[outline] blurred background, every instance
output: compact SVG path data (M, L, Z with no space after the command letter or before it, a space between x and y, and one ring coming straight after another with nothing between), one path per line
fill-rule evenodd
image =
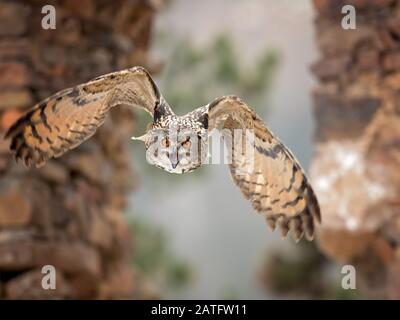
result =
M54 92L105 73L141 64L152 73L165 98L178 114L184 114L222 95L235 94L252 106L268 125L293 152L309 173L321 205L323 224L316 241L295 243L268 229L263 217L257 215L232 182L225 165L210 165L183 176L169 174L147 164L143 146L128 139L143 132L150 118L145 114L124 107L116 108L94 137L73 151L39 169L28 170L14 163L8 151L8 140L0 142L0 298L78 298L101 299L119 298L200 299L323 299L400 298L399 258L400 112L397 96L400 85L400 1L266 0L218 0L191 1L185 0L52 1L57 13L56 30L41 29L42 8L47 2L36 0L16 1L0 0L0 125L3 133L23 111ZM41 267L47 264L55 265L57 272L57 289L49 292L41 288ZM357 29L345 31L341 26L342 6L353 4L357 11ZM357 272L357 290L343 290L341 267L347 264L355 265Z

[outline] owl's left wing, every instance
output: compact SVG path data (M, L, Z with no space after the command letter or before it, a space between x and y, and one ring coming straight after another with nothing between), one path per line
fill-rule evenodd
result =
M204 108L208 116L209 131L218 127L222 121L224 127L233 133L237 129L241 129L241 139L231 139L229 144L232 149L232 161L229 165L232 178L246 198L250 200L255 210L264 214L269 225L273 230L278 224L284 237L290 229L293 237L297 242L305 233L306 239L313 239L315 222L321 222L318 202L304 172L299 163L292 154L265 125L260 117L249 107L235 96L225 96L217 99ZM246 140L252 150L246 151ZM246 129L251 129L247 133L254 133L246 136Z

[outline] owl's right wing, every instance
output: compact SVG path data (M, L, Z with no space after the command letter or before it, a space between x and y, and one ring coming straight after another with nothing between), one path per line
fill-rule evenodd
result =
M48 159L59 156L68 150L74 148L92 136L100 125L104 122L107 113L111 107L118 105L129 105L142 108L153 116L155 109L162 99L161 95L156 85L146 70L140 66L128 69L98 77L84 84L58 92L36 105L13 124L6 133L5 138L11 138L10 149L14 152L16 159L22 159L27 166L35 165L40 168Z

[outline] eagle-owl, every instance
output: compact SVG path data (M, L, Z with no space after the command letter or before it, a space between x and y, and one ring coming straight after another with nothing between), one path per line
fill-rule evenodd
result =
M273 230L278 224L284 237L289 231L297 242L304 234L309 241L313 238L315 222L321 222L318 202L304 172L296 159L268 128L254 111L238 98L234 96L223 96L183 116L176 115L165 100L148 72L143 67L134 67L129 69L100 76L84 84L58 92L35 106L12 125L6 134L5 138L11 138L10 148L15 154L16 159L22 159L27 166L41 166L51 158L60 156L66 151L76 147L94 134L97 128L103 123L110 108L120 105L128 105L142 108L153 116L153 122L146 133L139 139L145 142L147 159L149 163L173 173L183 173L193 171L204 163L208 140L208 133L222 124L223 128L232 132L238 129L253 131L253 139L249 142L253 152L251 164L242 151L243 141L247 139L246 135L230 144L232 159L229 165L232 178L246 198L250 200L255 210L264 214L269 225Z

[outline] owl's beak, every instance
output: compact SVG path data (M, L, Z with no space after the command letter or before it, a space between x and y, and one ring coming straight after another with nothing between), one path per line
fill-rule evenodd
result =
M179 160L178 162L172 163L172 168L175 169L179 163Z
M179 163L179 159L178 152L177 148L174 148L173 152L170 154L169 158L173 169L175 169Z

